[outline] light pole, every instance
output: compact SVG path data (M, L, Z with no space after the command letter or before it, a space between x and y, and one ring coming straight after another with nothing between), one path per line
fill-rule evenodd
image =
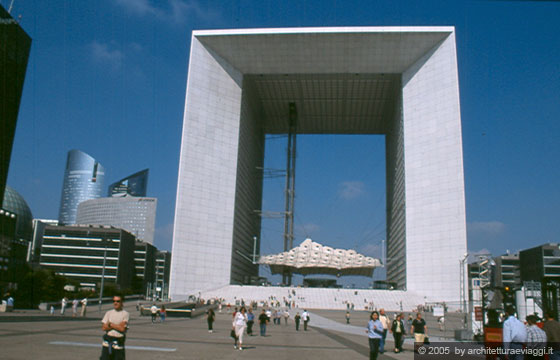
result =
M460 287L460 293L461 309L464 314L468 313L467 312L466 300L465 271L465 262L467 261L468 257L468 253L465 253L463 259L460 260L460 282L461 280Z
M102 301L104 284L105 270L106 266L107 248L108 244L111 240L104 237L101 240L104 245L104 249L103 264L102 269L101 284L100 288L99 305L99 310L101 313Z

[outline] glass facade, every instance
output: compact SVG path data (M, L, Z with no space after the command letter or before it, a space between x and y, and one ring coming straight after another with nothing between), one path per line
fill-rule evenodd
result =
M128 194L129 195L140 197L146 197L147 189L149 169L145 169L122 179L110 185L108 191L108 196L113 197L123 196Z
M76 224L77 209L80 202L101 197L102 193L105 171L102 165L95 160L94 158L83 152L78 150L71 150L68 154L64 178L59 215L59 222L62 224Z
M108 225L124 229L135 235L138 239L153 245L154 240L155 224L157 202L157 198L151 198L127 196L121 197L113 197L93 199L85 201L79 204L76 219L76 224L99 225Z
M9 186L6 186L3 201L3 209L15 214L17 215L16 226L16 230L15 235L18 240L23 239L21 240L32 241L32 232L33 230L32 225L33 215L28 205L21 195L15 190Z

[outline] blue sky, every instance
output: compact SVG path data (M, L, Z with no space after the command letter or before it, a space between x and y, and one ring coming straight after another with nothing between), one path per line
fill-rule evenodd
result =
M252 1L138 0L60 1L16 0L12 14L22 16L21 24L33 40L7 183L23 195L37 218L57 218L67 150L77 148L91 155L103 164L107 172L105 185L144 168L150 168L149 195L158 198L156 246L170 250L191 30L197 29L324 26L454 25L456 29L461 105L469 250L489 249L495 255L559 240L560 168L560 148L556 142L560 135L560 44L557 25L560 18L560 1L335 1ZM300 136L298 141L296 217L297 243L307 235L326 245L355 249L377 257L384 235L385 200L383 138L378 136ZM267 219L263 224L263 253L281 250L281 221ZM283 180L266 180L264 210L281 210ZM274 138L267 143L267 167L283 167L284 140ZM10 1L0 0L6 9Z

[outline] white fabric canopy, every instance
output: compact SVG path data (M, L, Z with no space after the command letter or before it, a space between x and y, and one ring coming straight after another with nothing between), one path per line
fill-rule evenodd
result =
M382 266L380 260L362 255L353 250L336 249L314 242L308 238L299 246L288 251L273 255L260 256L259 264L268 265L273 274L281 274L285 271L304 275L313 274L328 274L340 276L349 275L360 275L372 277L374 268Z

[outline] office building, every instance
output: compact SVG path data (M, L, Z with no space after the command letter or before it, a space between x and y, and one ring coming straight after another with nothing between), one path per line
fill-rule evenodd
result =
M39 266L40 261L41 249L45 227L49 225L54 226L60 225L57 219L33 219L32 223L33 225L33 230L32 241L29 247L27 255L27 262L31 264L31 266L35 267Z
M136 241L135 245L134 256L135 274L142 282L142 294L146 294L147 289L151 288L155 282L156 260L157 248L150 244L142 241Z
M531 281L541 282L544 278L555 278L556 280L560 280L560 247L558 243L548 243L536 247L520 251L519 254L519 264L522 282Z
M33 216L30 208L24 198L13 188L7 185L5 190L2 209L8 212L15 214L17 218L16 223L15 235L18 240L29 242L32 240L32 224Z
M103 278L105 284L114 284L122 290L130 288L135 273L134 262L135 237L127 231L108 226L83 226L79 225L65 226L54 226L48 225L44 228L43 241L41 248L40 267L54 271L58 274L78 281L82 287L99 287Z
M2 208L2 202L6 185L18 115L31 44L31 39L12 16L0 5L0 208Z
M164 299L168 299L169 297L170 265L171 267L171 253L168 251L158 251L156 257L156 293L158 298Z
M521 287L521 281L519 261L519 254L508 254L510 253L493 258L495 265L493 272L493 285L500 288L507 287L513 289L517 289Z
M28 248L30 247L32 236L32 220L33 216L29 207L24 199L19 193L9 186L6 186L3 199L3 205L0 209L0 288L7 288L16 287L21 275L25 274L25 270Z
M136 173L126 177L110 185L108 191L108 197L115 197L129 195L139 197L147 197L147 187L148 181L149 169L145 169Z
M152 244L154 243L155 222L157 206L157 198L135 197L126 195L122 197L99 198L85 201L79 204L76 219L76 224L95 225L108 225L124 229L135 235L137 239Z
M76 224L76 218L78 206L80 203L86 200L98 198L102 196L103 184L105 173L103 166L89 155L79 150L72 150L68 153L64 177L59 215L59 222L64 225L69 225Z
M288 134L294 127L297 134L339 134L384 135L386 145L386 198L387 280L398 288L450 303L459 303L461 278L459 264L467 249L461 125L455 32L454 27L428 27L365 27L205 30L192 33L178 179L173 240L170 295L175 299L185 298L200 291L235 284L243 284L245 279L258 276L258 267L242 255L252 253L254 236L260 239L261 219L254 215L262 210L262 189L265 140L267 134ZM290 126L289 116L291 103L297 108L296 126Z

